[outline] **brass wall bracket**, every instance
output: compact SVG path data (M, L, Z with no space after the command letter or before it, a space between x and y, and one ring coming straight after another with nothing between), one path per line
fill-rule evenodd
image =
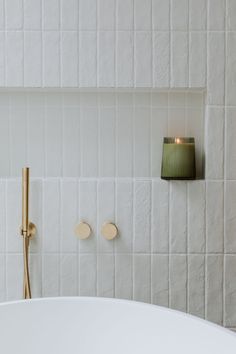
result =
M25 233L27 233L26 237L27 236L29 238L33 238L36 234L37 231L36 226L34 223L30 222L29 221L28 230L29 231L23 231L22 225L20 228L20 232L21 236L24 236Z

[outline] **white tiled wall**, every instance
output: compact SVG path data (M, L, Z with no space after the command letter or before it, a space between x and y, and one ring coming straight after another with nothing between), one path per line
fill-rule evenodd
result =
M85 295L112 296L149 302L170 307L196 315L221 324L225 315L225 325L232 328L235 324L234 301L235 264L234 239L226 239L226 251L223 255L224 235L222 221L224 184L218 181L168 182L155 178L140 179L126 178L121 179L105 178L48 178L31 180L31 219L37 224L38 233L31 243L31 256L30 260L33 296ZM0 180L0 219L1 230L0 247L1 275L0 279L1 301L22 298L22 241L18 231L21 217L21 201L20 194L21 182L19 178ZM74 228L79 219L91 223L92 235L88 240L78 241L74 234ZM113 221L118 225L119 237L113 241L107 241L101 235L101 227L104 221ZM232 222L230 218L226 225L230 228ZM234 232L228 229L228 237ZM228 182L227 188L231 187L232 182Z
M204 87L208 85L210 103L223 103L224 90L225 32L225 0L83 0L0 0L0 86L7 87L132 87L140 86L155 87ZM228 1L226 30L235 31L234 8L234 1ZM234 32L227 32L229 46L227 50L234 53ZM234 88L234 80L230 77L234 66L229 55L229 88ZM213 67L209 65L217 54L217 65ZM234 100L233 89L228 95Z
M17 236L20 219L20 181L15 179L24 161L31 164L33 175L41 178L34 181L32 187L32 217L37 224L39 232L32 245L31 267L34 295L82 294L124 297L156 303L189 312L232 328L236 326L236 244L235 240L236 214L236 145L235 141L236 83L236 13L234 0L5 0L0 0L0 87L63 87L130 87L166 88L168 92L153 99L153 95L123 94L102 95L98 94L1 94L0 164L1 176L12 178L0 180L0 300L15 299L21 296L22 274L21 239ZM198 144L199 170L201 161L205 161L205 181L167 183L159 180L161 138L166 134L197 135L201 140ZM191 93L174 95L170 88L194 89L206 87L205 134L205 147L203 151L202 106L195 106L191 97L190 113L188 103ZM87 219L93 229L93 237L78 245L73 235L73 226L79 219ZM120 237L110 244L102 239L99 232L102 222L107 220L116 221L120 230ZM97 104L91 103L96 96Z

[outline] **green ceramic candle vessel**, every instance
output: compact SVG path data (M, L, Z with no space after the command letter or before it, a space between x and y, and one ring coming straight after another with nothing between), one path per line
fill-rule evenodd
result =
M163 147L162 163L161 178L169 180L174 179L178 180L181 179L196 179L195 149L194 138L171 138L164 138Z

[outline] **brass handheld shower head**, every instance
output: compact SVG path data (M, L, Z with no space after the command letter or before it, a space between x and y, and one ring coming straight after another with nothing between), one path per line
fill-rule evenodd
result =
M24 299L30 299L31 297L30 281L29 272L29 259L28 255L29 251L29 241L32 236L36 234L36 228L34 224L30 222L29 221L29 168L25 166L22 170L22 221L21 234L23 237L23 245L24 267Z

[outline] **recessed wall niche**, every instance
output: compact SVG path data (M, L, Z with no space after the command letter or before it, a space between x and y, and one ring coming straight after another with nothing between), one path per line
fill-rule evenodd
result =
M203 173L204 109L204 92L196 90L180 91L149 91L131 90L102 92L98 91L90 92L72 91L37 91L30 92L0 92L0 137L1 141L0 158L0 177L13 177L20 176L22 166L27 165L31 167L31 176L37 177L160 177L163 136L193 136L196 140L197 176L201 177Z

